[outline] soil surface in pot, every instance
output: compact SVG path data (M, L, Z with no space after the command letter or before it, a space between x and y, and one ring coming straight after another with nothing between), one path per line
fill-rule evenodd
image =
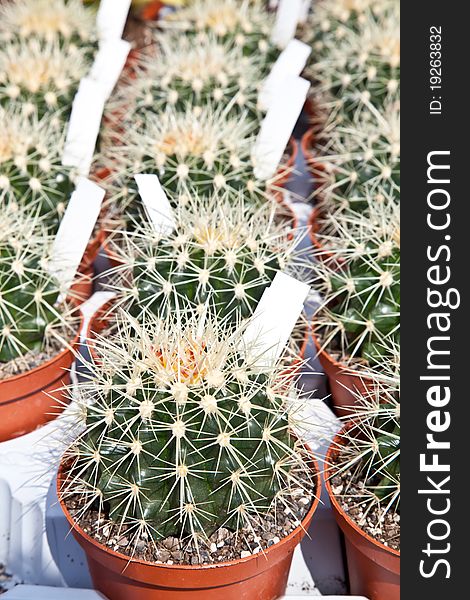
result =
M392 510L387 512L385 516L378 502L370 504L371 493L364 490L364 485L354 470L350 469L332 477L330 481L332 491L345 513L366 533L379 542L394 550L400 550L400 515Z
M0 382L4 379L22 374L40 366L53 358L67 347L65 340L70 343L75 336L79 321L73 322L54 327L54 333L46 335L42 349L29 351L23 355L5 363L0 363Z
M267 515L250 518L250 524L237 532L222 527L212 534L206 543L199 541L199 554L192 540L170 537L154 542L141 537L137 539L123 527L117 525L92 508L84 509L84 500L78 496L65 499L65 503L70 513L85 532L102 544L112 549L135 559L170 565L203 565L235 560L259 553L280 541L296 529L307 513L314 499L313 492L307 494L305 490L299 487L292 490L291 494L276 501L275 505ZM300 469L296 470L295 476L302 484L304 488L311 487L317 476L308 475Z

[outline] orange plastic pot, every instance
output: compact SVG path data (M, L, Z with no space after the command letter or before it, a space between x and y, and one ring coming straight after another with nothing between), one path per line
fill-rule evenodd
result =
M74 521L63 501L61 491L66 475L66 469L63 463L59 467L57 483L59 501L72 530L74 536L85 552L94 586L110 600L274 600L283 596L285 592L294 549L301 541L310 525L320 497L320 476L316 477L315 499L301 525L288 536L262 553L252 555L246 558L212 565L176 565L158 564L129 558L102 545L85 533ZM312 458L312 468L318 473L316 461Z
M79 345L79 333L76 338L71 342L70 346L45 363L27 372L0 380L0 442L15 438L30 432L52 420L64 410L67 399L66 393L62 388L70 383L70 369L75 358L74 351Z
M164 3L158 0L154 0L147 3L145 7L143 7L139 13L140 18L146 21L157 20L159 16L160 11L165 5Z
M341 434L353 423L349 423L334 439L326 455L326 463L329 467L325 475L326 486L335 518L345 537L348 570L350 586L350 592L354 595L362 595L372 600L400 600L400 552L392 549L377 541L362 530L344 511L333 493L329 479L334 469L335 460L338 456L342 439Z
M279 187L283 187L289 180L295 165L298 154L299 147L297 141L292 136L289 141L288 148L288 158L286 164L281 164L278 170L276 177L275 185Z
M313 330L312 335L317 352L317 356L328 380L331 397L331 401L334 411L337 416L345 416L351 413L355 407L359 405L359 397L369 394L373 387L373 380L366 376L361 375L361 373L348 368L347 366L336 361L321 345Z

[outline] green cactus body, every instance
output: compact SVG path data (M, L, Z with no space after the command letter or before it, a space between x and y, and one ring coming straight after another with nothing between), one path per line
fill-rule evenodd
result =
M87 74L90 64L90 60L87 56L86 49L75 47L68 47L66 53L58 41L44 43L36 39L32 38L27 40L22 40L5 43L0 54L0 106L17 106L28 115L37 110L40 117L46 114L58 116L65 122L71 109L73 99L81 78Z
M12 211L5 208L2 212L2 222L0 228L0 362L6 362L19 357L32 350L37 352L43 348L45 337L49 330L61 321L61 317L54 306L59 296L59 286L54 277L48 274L45 264L50 242L46 232L38 221L18 211Z
M120 104L128 103L131 98L137 113L149 111L155 113L160 113L168 106L172 106L179 111L185 111L189 107L202 107L208 104L215 108L231 106L230 113L237 114L248 112L253 119L259 121L262 115L257 106L258 93L262 74L262 66L257 56L251 57L244 56L240 48L232 42L222 42L213 36L203 35L196 45L194 39L176 34L164 34L160 32L156 40L156 45L142 55L139 63L136 68L136 77L132 77L127 86L121 89L115 103Z
M229 117L222 111L215 111L210 107L206 107L196 113L188 108L184 113L176 112L173 107L158 115L147 115L141 128L126 132L122 145L113 146L111 141L105 142L105 153L118 175L112 183L114 191L110 195L110 209L126 213L128 223L131 218L140 218L140 204L137 200L137 189L132 176L137 173L153 173L157 175L171 201L176 197L182 202L184 194L210 195L215 192L243 193L246 201L250 200L255 204L265 200L267 186L269 182L256 179L251 154L254 141L253 134L253 122L243 116Z
M330 258L323 258L316 268L324 297L324 303L315 320L315 326L329 348L341 353L341 362L353 364L358 361L377 369L393 359L394 349L399 343L400 307L400 257L399 204L378 205L374 198L369 198L367 217L349 210L331 217L325 221L325 228L330 231L329 235L319 236L327 252L331 253Z
M189 6L168 15L161 21L161 28L195 35L198 42L198 36L202 35L203 40L207 32L224 42L228 41L233 42L241 49L244 55L250 57L258 55L265 65L265 74L269 71L270 67L278 57L280 51L270 40L274 19L266 11L262 2L255 2L232 0L226 0L222 3L217 0L195 0Z
M243 196L233 198L228 194L218 193L208 199L193 197L191 203L175 210L176 230L169 236L159 235L147 226L136 230L123 240L119 233L110 248L120 264L110 282L111 289L124 287L123 302L140 321L149 313L162 314L175 309L177 304L189 304L202 311L206 302L210 298L220 316L236 319L251 317L265 289L271 284L278 270L289 269L293 272L300 267L302 261L296 251L297 241L292 240L290 223L283 222L275 203L266 203L257 208L243 202ZM119 280L129 281L128 271L132 272L132 284L128 287Z
M12 109L4 109L0 107L0 127L3 133L0 142L0 204L3 208L6 205L29 207L32 214L40 214L51 233L55 233L69 197L73 189L72 175L69 169L61 165L61 152L64 141L64 133L53 118L47 117L39 119L35 113L27 117L18 110Z
M248 517L266 513L277 497L287 493L297 482L291 473L292 467L303 464L302 453L291 432L288 403L295 400L295 391L274 367L270 372L259 372L240 353L241 332L211 321L201 328L201 317L186 317L184 327L177 312L163 320L149 318L142 329L124 313L119 321L115 340L96 340L96 353L99 358L90 381L82 386L81 396L86 405L86 429L73 452L76 460L70 475L67 492L83 494L87 500L109 507L109 516L116 523L129 526L131 531L144 531L152 541L168 536L189 537L198 543L206 539L222 525L237 530L246 524ZM87 398L93 396L94 402L87 404Z

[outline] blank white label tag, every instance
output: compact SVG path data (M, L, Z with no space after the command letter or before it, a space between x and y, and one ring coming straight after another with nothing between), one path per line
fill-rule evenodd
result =
M292 40L295 36L304 0L279 0L278 4L276 20L272 33L272 42L281 48L285 48L291 39Z
M131 0L101 0L97 15L96 23L100 40L109 40L122 38L122 36L127 18L131 2Z
M309 14L311 5L312 4L312 0L303 0L302 6L300 11L299 22L300 23L305 23L308 19Z
M89 78L99 83L103 86L106 100L109 98L118 80L126 62L131 46L130 42L120 39L111 39L103 42L100 46L89 74Z
M269 368L275 364L281 355L303 310L304 304L310 290L309 285L278 271L270 287L266 289L243 336L243 347L247 355L247 359L254 362L256 366Z
M96 313L116 296L116 292L98 291L93 294L90 298L80 305L80 311L83 316L83 324L81 332L81 337L83 341L85 341L88 325L90 321Z
M68 205L59 227L52 249L50 262L48 267L50 272L56 276L61 285L61 293L65 294L72 283L85 251L101 209L102 202L105 195L105 190L84 177L80 177L75 190L72 194Z
M137 184L140 195L148 216L156 232L162 235L169 235L175 230L175 222L172 208L164 190L161 185L157 175L151 174L139 174L134 176Z
M263 110L268 110L270 106L275 99L278 91L288 76L299 76L304 68L311 52L310 46L296 39L290 41L288 45L278 58L265 81L259 96L259 104Z
M102 84L87 77L82 79L74 99L62 156L62 164L66 166L75 167L80 175L87 176L90 170L106 99L106 90Z
M261 125L260 131L252 152L252 159L255 175L258 179L267 180L275 175L284 152L303 107L311 84L304 78L289 76L284 79L283 86L279 89Z

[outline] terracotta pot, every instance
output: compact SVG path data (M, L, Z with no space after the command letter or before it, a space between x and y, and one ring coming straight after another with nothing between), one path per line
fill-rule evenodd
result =
M312 335L315 346L317 350L317 355L323 369L327 377L331 396L331 402L336 415L342 417L351 414L353 408L359 404L358 400L358 396L369 394L373 387L373 380L366 376L362 376L361 373L348 368L347 366L336 361L321 345L312 328Z
M0 442L15 438L30 432L52 420L64 410L67 397L62 387L70 383L70 369L75 358L74 351L79 346L79 333L71 343L71 348L67 348L45 363L27 372L1 380L0 385Z
M328 478L331 474L335 460L339 453L339 446L342 440L341 432L333 441L327 453L325 461L329 466L325 474L326 486L335 518L345 537L348 569L351 594L365 596L371 600L400 600L400 552L387 547L364 532L344 511L332 491L331 484ZM345 427L352 427L351 423Z
M288 155L287 162L281 164L277 172L275 185L278 187L284 187L289 180L295 165L298 154L299 146L297 142L294 137L291 137L286 151Z
M265 551L245 558L209 566L157 564L141 560L135 560L105 547L89 536L76 524L65 505L61 496L61 489L66 476L66 470L63 462L59 468L57 483L58 496L63 511L71 527L74 536L85 551L94 587L111 600L274 600L284 595L294 550L305 535L319 502L320 492L320 476L316 477L315 499L301 525L288 536ZM316 461L312 456L312 467L318 472Z
M165 6L164 2L158 0L154 0L147 3L147 5L142 8L138 14L141 19L145 21L150 21L157 20L159 16L160 10Z

